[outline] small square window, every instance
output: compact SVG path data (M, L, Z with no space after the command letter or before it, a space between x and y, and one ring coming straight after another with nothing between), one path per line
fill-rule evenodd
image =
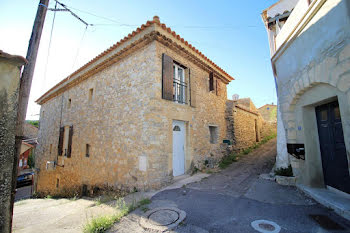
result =
M214 126L209 126L210 138L210 143L212 144L216 144L218 140L218 127Z
M86 149L85 147L86 151L85 156L88 157L90 156L90 147L92 147L88 144L86 144Z

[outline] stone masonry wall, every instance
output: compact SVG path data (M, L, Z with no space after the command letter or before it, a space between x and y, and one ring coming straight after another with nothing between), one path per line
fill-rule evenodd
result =
M152 75L155 71L155 62L156 44L152 43L65 92L61 95L43 104L41 110L39 140L36 161L40 169L37 185L37 191L42 192L59 193L64 189L76 189L84 184L91 188L95 186L111 186L117 188L136 188L152 187L156 184L148 178L149 172L139 171L139 157L153 149L150 139L152 138L151 123L146 116L152 110L149 106L158 84L152 79ZM74 129L71 159L63 156L58 156L58 164L65 167L57 166L54 171L46 171L46 161L52 161L56 160L60 126L73 125ZM85 156L86 143L90 145L90 157ZM93 100L89 103L89 88L93 88ZM71 99L71 108L68 107L68 99ZM59 188L56 188L57 179L59 179ZM53 149L50 154L50 144Z
M236 101L228 100L226 103L227 108L226 109L227 133L227 139L232 140L232 150L238 151L249 147L255 144L264 138L268 136L272 135L276 133L276 124L264 121L260 114L252 111L241 105Z
M0 209L1 207L0 216L0 232L11 232L11 223L12 219L11 214L11 199L13 166L17 161L15 158L15 147L16 125L18 102L18 98L20 79L20 72L21 64L11 61L11 59L4 58L2 54L1 53L0 61L0 139Z
M38 134L38 128L28 123L24 123L23 128L23 133L24 137L29 138L37 138Z
M267 104L258 109L259 112L264 120L265 121L269 122L273 122L276 123L277 121L277 105L273 105Z

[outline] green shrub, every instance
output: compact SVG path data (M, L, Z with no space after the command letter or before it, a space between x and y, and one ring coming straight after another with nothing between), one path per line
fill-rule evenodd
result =
M39 121L37 120L27 120L26 122L38 128L39 126Z
M35 166L35 156L32 150L30 154L28 157L28 165L30 168L34 168Z
M275 170L275 175L290 177L293 176L293 173L291 165L289 165L288 168L280 168Z

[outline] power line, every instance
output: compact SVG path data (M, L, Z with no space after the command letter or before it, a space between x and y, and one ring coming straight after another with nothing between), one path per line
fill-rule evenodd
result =
M78 49L73 63L72 69L73 69L76 63L78 55L79 55L80 49L82 45L83 40L85 36L88 26L88 24L85 28L83 35L80 41Z
M45 86L46 81L47 69L49 60L51 44L53 32L55 19L56 15L56 11L54 11L54 13L51 29L49 42L47 55L45 68L44 73L44 79L42 83L42 87L41 89L43 90ZM55 8L53 9L57 9L57 3L56 1Z
M98 15L87 11L76 8L60 3L58 3L64 5L65 9L69 8L86 14L112 22L111 24L89 24L89 26L120 26L133 27L137 27L140 25L122 23L113 19L103 16ZM259 26L255 25L249 25L240 27L240 26L227 25L225 26L209 26L189 25L170 25L170 27L179 27L191 29L205 29L203 30L212 29L219 29L238 30L242 28L242 27L247 28L256 28ZM57 0L54 1L58 2ZM68 11L72 12L71 10Z
M103 19L114 23L112 24L92 24L92 26L109 25L116 25L121 26L136 27L140 25L136 25L121 23L113 19L106 17L102 16L86 11L82 10L69 6L69 8L73 9L80 12L91 15L95 17ZM66 6L68 7L67 4Z

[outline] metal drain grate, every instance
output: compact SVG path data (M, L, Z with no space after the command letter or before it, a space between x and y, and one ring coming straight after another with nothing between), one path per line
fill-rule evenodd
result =
M329 230L345 230L345 228L337 223L327 216L325 215L309 215L312 219L316 221L322 228Z

